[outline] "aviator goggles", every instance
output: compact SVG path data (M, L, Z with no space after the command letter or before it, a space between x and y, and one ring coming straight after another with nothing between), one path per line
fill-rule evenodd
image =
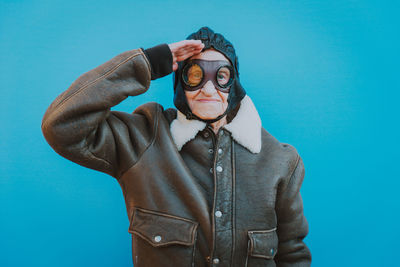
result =
M234 70L232 66L226 61L220 60L213 61L197 59L193 59L188 62L184 67L182 71L182 77L184 90L191 91L195 91L201 88L205 85L208 80L211 80L217 90L225 93L229 93L230 87L234 80Z

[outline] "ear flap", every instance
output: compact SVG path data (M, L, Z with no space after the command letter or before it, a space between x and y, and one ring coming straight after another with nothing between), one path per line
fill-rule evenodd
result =
M235 59L235 63L234 63L236 70L237 73L237 77L239 77L239 65L238 56L236 56Z

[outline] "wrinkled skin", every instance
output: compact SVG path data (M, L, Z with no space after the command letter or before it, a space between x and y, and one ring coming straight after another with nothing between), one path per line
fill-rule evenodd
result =
M213 83L209 79L203 87L195 91L185 91L188 104L192 112L201 119L213 119L224 113L228 106L228 94L220 91L216 89ZM182 61L188 58L194 59L211 60L221 60L229 62L229 60L221 53L213 49L208 49L202 52L200 51L204 46L200 40L186 40L175 43L169 45L173 56L173 70L176 71L178 67L177 62ZM225 116L218 121L211 124L213 128L214 132L218 132L218 129L227 123Z

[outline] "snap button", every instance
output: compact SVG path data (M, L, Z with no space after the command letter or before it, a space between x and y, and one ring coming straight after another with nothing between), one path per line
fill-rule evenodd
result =
M207 132L208 131L204 132L203 136L205 137L203 138L208 138L209 137L209 133Z
M222 172L223 168L221 166L217 166L216 170L218 171L216 172Z
M218 258L214 258L213 261L214 264L218 264L220 262Z
M158 243L159 242L160 242L162 238L160 238L162 237L158 235L154 237L154 241Z
M270 250L270 254L273 255L274 253L274 248L271 248Z
M218 211L215 212L215 216L217 217L221 217L222 216L222 212L218 210Z
M218 154L222 154L223 151L220 147L218 150Z
M208 151L211 155L213 153L213 149L210 148Z

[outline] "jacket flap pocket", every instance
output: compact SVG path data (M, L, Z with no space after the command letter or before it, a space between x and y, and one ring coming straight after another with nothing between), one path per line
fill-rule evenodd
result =
M270 230L248 231L248 233L250 244L250 256L257 257L269 259L273 259L277 252L278 246L278 237L276 232L276 228Z
M139 208L135 208L132 217L130 226L128 231L138 235L155 247L164 246L172 244L178 244L190 246L194 244L195 235L198 223L188 219L171 215L164 213L147 210Z

